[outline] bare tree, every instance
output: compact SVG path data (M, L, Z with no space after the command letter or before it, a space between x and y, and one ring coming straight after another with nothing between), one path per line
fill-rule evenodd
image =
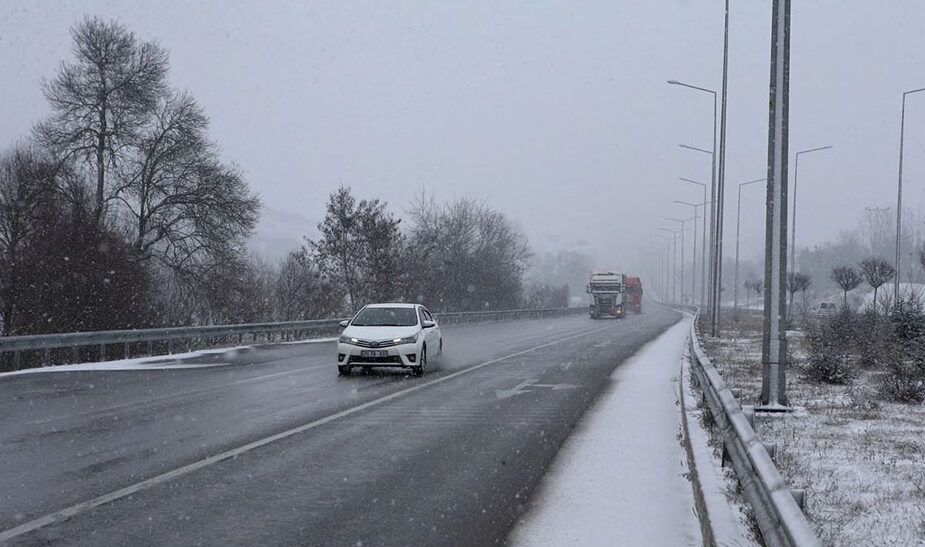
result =
M128 217L134 247L146 258L155 258L163 265L179 273L197 275L230 255L242 253L244 241L252 232L257 221L260 204L236 169L223 164L218 157L216 146L207 140L208 119L194 99L186 93L173 92L160 97L148 125L142 129L132 148L132 155L122 168L122 185L116 190L116 198L121 202Z
M387 204L378 200L356 200L349 187L342 186L329 197L325 219L317 227L322 236L317 240L307 240L311 256L323 275L344 288L348 299L348 307L352 312L365 302L386 299L402 299L404 290L403 276L405 269L402 258L405 248L404 236L399 229L400 220L395 218L386 209Z
M25 255L32 244L43 235L46 226L42 219L49 216L45 212L53 203L55 191L55 166L30 146L20 145L0 155L0 315L0 333L8 335L17 332L17 311L21 304L23 287L28 278L28 266L25 262Z
M895 276L895 268L883 258L873 257L862 261L860 265L861 272L865 280L874 290L873 306L875 310L878 302L877 297L878 288Z
M790 272L788 275L788 284L787 289L790 296L789 303L789 317L793 319L793 303L794 293L802 291L803 293L803 300L804 316L805 314L805 291L811 284L811 278L806 274L798 272Z
M45 95L54 113L50 118L36 127L36 137L61 159L73 158L84 162L95 177L95 215L98 221L102 216L107 200L108 169L120 165L125 148L136 135L156 101L166 88L167 54L155 43L138 41L133 34L117 22L106 22L96 17L87 17L72 30L74 62L62 64L56 77L44 85Z
M844 309L848 310L847 297L847 292L855 289L862 283L863 279L862 275L850 265L844 265L833 268L831 276L843 291Z
M289 253L280 265L275 282L276 309L280 319L286 321L327 318L342 310L344 292L322 275L312 260L305 248Z

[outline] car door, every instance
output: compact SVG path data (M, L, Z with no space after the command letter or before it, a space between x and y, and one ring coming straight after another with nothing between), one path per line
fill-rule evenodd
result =
M435 323L435 326L428 329L423 329L425 340L429 348L431 348L435 351L439 351L440 337L440 333L439 326L434 318L426 308L421 307L420 310L422 321L429 321ZM432 352L430 353L435 355L437 354Z

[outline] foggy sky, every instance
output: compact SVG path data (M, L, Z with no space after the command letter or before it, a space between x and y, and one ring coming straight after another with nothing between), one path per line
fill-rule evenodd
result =
M665 216L690 216L672 200L699 201L701 189L675 181L680 176L710 182L709 156L677 148L679 143L710 149L712 136L711 96L665 84L669 78L721 90L723 5L721 0L558 2L439 1L423 2L84 1L80 2L4 0L0 4L0 146L11 145L49 112L39 83L70 57L69 28L85 14L119 19L142 39L154 39L170 52L170 85L190 90L211 117L211 137L220 144L225 158L239 165L266 207L251 248L270 259L297 247L323 216L326 196L341 184L351 185L359 196L383 198L399 215L423 188L442 200L474 196L502 210L520 223L538 252L572 247L594 254L599 265L634 268ZM925 86L924 1L803 0L793 3L790 152L832 144L836 149L801 157L797 227L798 246L820 243L855 225L866 206L895 207L901 92ZM726 255L733 252L737 183L766 176L770 1L732 1L726 179ZM925 96L911 96L907 105L904 197L909 207L925 207ZM743 193L743 257L763 257L763 185L752 185Z

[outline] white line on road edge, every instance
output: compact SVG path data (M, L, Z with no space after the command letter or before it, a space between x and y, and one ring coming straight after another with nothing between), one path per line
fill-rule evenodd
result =
M0 543L49 525L67 520L83 512L131 495L195 471L238 456L247 452L306 431L417 391L502 361L573 339L596 333L611 328L613 324L600 328L573 335L539 345L495 359L483 362L424 383L413 386L311 422L212 456L95 498L77 504L22 524L13 528L0 532Z

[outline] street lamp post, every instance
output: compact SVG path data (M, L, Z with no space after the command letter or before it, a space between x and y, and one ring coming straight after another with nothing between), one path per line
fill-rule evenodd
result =
M898 184L897 199L897 212L896 210L897 222L895 248L895 263L894 290L894 306L897 306L899 301L899 291L901 264L901 244L902 190L903 158L904 130L905 104L907 95L925 91L925 87L904 92L902 98L901 122L899 152Z
M676 292L674 280L675 276L672 273L671 265L672 261L672 256L674 255L673 248L675 241L674 233L670 230L664 228L660 228L657 230L671 232L673 237L669 237L659 234L653 234L658 238L662 239L666 245L667 255L665 267L666 276L665 283L665 297L668 298L669 286L671 286L672 295L671 300L674 301L674 293Z
M684 286L684 279L685 241L686 223L694 219L694 217L686 219L680 219L669 217L665 217L665 220L676 222L680 225L680 229L676 232L680 234L681 241L680 254L680 260L681 264L680 269L680 302L684 304L684 298L683 294Z
M767 206L765 244L765 287L762 352L762 386L760 404L755 410L785 410L789 407L786 392L787 346L785 311L786 307L787 237L787 180L789 121L790 10L790 0L772 0L771 63L769 93L768 160Z
M710 246L710 273L709 304L711 323L711 336L717 336L716 323L717 315L713 309L716 298L714 293L719 290L715 285L715 270L717 261L716 252L717 200L717 162L714 154L712 165L711 185ZM712 94L713 98L713 150L717 150L717 92L713 90L688 84L672 79L667 82L672 85L676 85L702 92Z
M706 289L705 290L706 282L706 210L704 209L702 233L701 268L701 298L700 303L702 307L705 301ZM712 203L712 199L709 203L706 198L706 184L681 177L681 181L701 186L703 189L703 204Z
M680 200L675 200L674 203L685 205L693 208L694 216L693 233L692 242L693 240L692 263L691 290L692 300L696 294L697 250L697 237L696 237L698 213L697 212L697 208L705 205L708 203L695 204Z
M792 191L792 206L791 229L790 264L790 271L791 277L795 269L796 256L795 249L795 234L797 194L796 193L798 180L799 164L800 155L808 153L826 150L833 148L833 145L820 147L800 151L795 154L795 166L794 179Z
M734 282L734 317L738 316L737 315L738 277L739 269L740 218L741 206L741 195L742 187L748 185L766 181L766 178L763 178L741 183L738 186L738 200L736 226L736 246L735 259Z

